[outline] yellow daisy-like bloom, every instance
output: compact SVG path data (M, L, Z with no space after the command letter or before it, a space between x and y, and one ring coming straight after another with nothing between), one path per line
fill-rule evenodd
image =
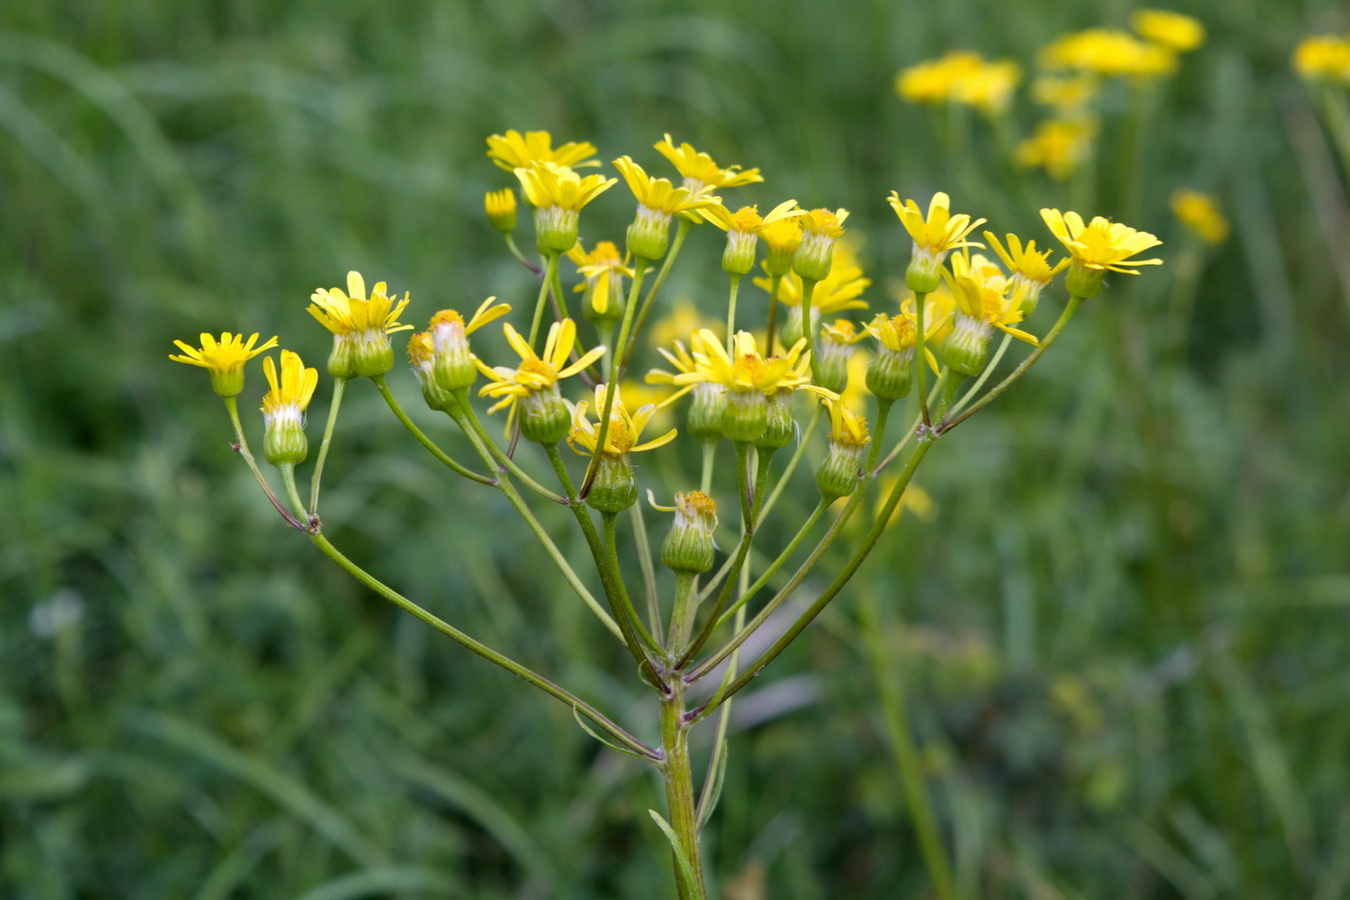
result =
M277 345L277 337L273 336L260 346L255 346L260 334L255 333L246 339L240 334L224 332L218 340L208 333L199 334L201 347L195 348L180 340L173 341L178 348L183 351L182 355L171 354L168 358L174 361L208 369L214 392L223 397L234 397L243 390L245 362Z
M669 241L669 225L674 213L693 213L720 203L720 198L710 195L711 187L705 186L692 190L685 187L675 187L669 179L651 177L627 155L612 161L637 199L638 207L636 218L628 230L628 249L634 256L649 260L655 260L664 257Z
M791 271L793 256L803 240L802 230L795 217L787 217L766 225L758 234L766 245L767 257L764 266L769 275L784 276Z
M1172 210L1177 219L1207 243L1214 244L1222 243L1230 234L1230 223L1220 210L1217 199L1212 195L1182 188L1178 188L1171 196L1170 201Z
M1010 233L1005 234L1007 245L1006 249L993 232L985 231L984 236L1011 274L1012 298L1025 316L1031 315L1037 306L1041 292L1054 276L1070 264L1068 257L1051 266L1048 261L1050 250L1037 251L1034 239L1024 245L1019 237Z
M1009 294L1013 283L999 269L980 256L971 257L965 252L951 257L950 285L957 309L955 329L948 341L958 339L963 317L997 328L1025 342L1036 345L1039 340L1028 332L1009 327L1025 318L1019 302Z
M958 248L983 246L967 239L971 232L987 220L981 218L973 221L968 214L951 215L950 198L945 192L938 192L931 198L926 217L912 198L902 202L897 192L891 191L888 201L913 241L913 254L906 273L906 281L909 288L918 293L931 293L941 282L941 265L950 251Z
M316 369L304 367L299 354L282 349L280 378L272 356L264 359L264 371L271 389L264 396L261 407L264 415L264 457L271 465L293 465L303 461L307 454L307 439L304 433L304 412L311 399L317 384L318 374Z
M479 396L502 398L487 411L491 414L503 408L509 408L506 430L509 435L519 407L522 418L522 432L528 439L549 444L565 436L570 416L561 399L558 387L559 380L576 374L601 357L606 350L603 346L592 348L570 365L565 365L576 341L576 327L573 320L565 319L551 325L542 355L537 355L527 341L508 322L503 328L507 341L521 358L521 365L514 369L503 367L489 368L475 357L474 364L491 381L479 389ZM549 441L538 436L557 434ZM559 414L561 410L561 430L559 434Z
M749 332L739 331L734 335L732 351L729 355L723 342L709 329L701 329L693 335L694 370L676 375L670 380L675 384L693 384L699 382L713 382L732 392L755 392L764 393L786 387L794 388L806 385L808 380L795 371L806 350L806 340L798 340L786 355L766 358L760 354L755 337Z
M655 369L649 371L644 380L649 384L667 385L680 388L660 403L658 408L664 408L691 391L693 396L687 418L689 433L700 440L721 439L721 421L726 406L723 388L714 382L707 381L677 382L679 376L696 372L696 362L682 341L675 340L671 351L660 345L657 350L667 361L673 370ZM696 333L692 328L688 333Z
M759 169L744 169L738 165L722 168L706 153L697 151L690 143L681 143L677 149L670 135L665 133L663 140L653 147L672 163L684 180L683 186L693 193L705 188L718 189L726 187L733 187L763 181Z
M393 353L387 334L414 328L409 324L399 324L398 317L410 302L407 292L397 304L388 296L386 282L377 282L368 297L364 279L357 271L350 271L347 276L347 293L339 288L319 289L312 294L308 312L334 335L334 346L328 362L328 372L335 377L344 378L381 375L392 369Z
M434 353L431 365L432 374L441 391L452 392L468 388L476 379L476 368L467 335L510 312L511 307L506 303L495 303L496 297L489 297L480 305L467 323L459 312L453 309L442 309L432 316L429 327Z
M1321 35L1307 37L1298 44L1293 55L1293 68L1301 77L1312 80L1334 80L1350 85L1350 36Z
M1022 168L1043 168L1051 177L1061 181L1066 180L1084 159L1090 157L1098 131L1096 122L1088 117L1066 120L1055 119L1041 122L1033 135L1020 142L1015 151L1014 161Z
M1124 268L1125 263L1131 266L1156 265L1163 263L1160 259L1137 260L1130 257L1163 243L1153 235L1098 216L1085 225L1080 215L1072 211L1064 213L1054 209L1042 209L1040 213L1047 226L1070 254L1075 263L1089 269L1139 275L1138 269Z
M546 131L533 131L523 134L514 130L509 130L503 135L492 135L486 139L488 148L487 154L497 166L508 171L513 171L518 168L530 168L536 163L545 162L567 167L599 166L599 160L587 159L596 153L596 147L588 142L567 142L554 149L551 134Z
M641 406L630 414L625 407L620 390L616 389L605 439L604 454L619 456L651 449L670 443L677 435L677 429L671 429L659 437L643 443L638 443L642 432L658 408L650 403ZM589 407L585 399L572 408L572 426L567 439L570 446L579 453L594 455L597 451L600 423L591 421L587 415ZM607 385L601 383L595 387L594 401L597 417L603 413L607 399Z
M1149 78L1170 74L1177 68L1177 55L1166 47L1141 41L1126 32L1112 29L1095 28L1062 36L1042 50L1040 60L1042 67L1051 70L1069 69L1095 73L1107 77Z
M1157 9L1140 9L1131 14L1130 23L1135 32L1147 40L1176 52L1186 52L1196 49L1206 40L1205 28L1197 19L1175 12Z
M574 288L575 292L585 292L583 311L587 318L597 322L610 322L622 315L624 299L623 292L623 277L634 277L635 270L626 264L614 242L602 241L597 243L590 253L586 253L578 243L567 255L577 265L578 273L586 280Z
M853 445L865 445L870 439L866 418L856 413L841 399L825 399L829 410L831 423L829 434L831 440L839 443Z
M757 205L745 206L733 213L720 203L700 210L699 215L727 233L727 243L723 256L723 269L730 273L740 275L748 274L753 268L760 234L778 222L806 215L806 211L799 209L795 200L788 200L779 204L765 216L759 216Z
M541 161L527 167L517 167L514 172L521 184L527 200L536 210L536 239L541 253L548 254L570 250L576 244L580 209L617 183L616 179L597 174L582 177L571 169L548 161Z
M817 483L823 495L829 500L852 494L858 484L861 473L860 467L864 450L870 439L866 419L852 410L842 398L826 398L830 413L831 425L828 435L828 455L816 473Z

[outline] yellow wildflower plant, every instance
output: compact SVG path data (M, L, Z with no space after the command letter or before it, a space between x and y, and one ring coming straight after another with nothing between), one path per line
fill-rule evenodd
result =
M1177 220L1208 244L1219 244L1226 240L1231 230L1230 222L1220 209L1217 199L1212 195L1183 188L1179 188L1172 193L1170 200L1171 209Z
M500 398L487 412L492 414L504 408L508 409L506 432L509 436L519 411L522 434L529 440L546 444L554 443L566 436L570 423L570 413L560 395L558 382L581 371L601 357L607 350L602 346L592 348L570 365L566 363L576 343L576 326L572 319L564 319L550 325L543 354L536 354L528 342L508 322L502 326L506 339L522 360L518 368L488 367L475 357L475 365L491 381L479 389L479 396Z
M913 255L906 274L908 287L918 293L931 293L941 281L941 265L950 250L967 247L978 247L983 245L967 239L973 230L986 221L982 218L973 220L968 214L951 215L950 198L944 191L935 193L930 202L926 216L912 198L902 202L896 191L891 191L888 201L913 241Z
M1146 8L1136 10L1131 14L1130 23L1134 31L1146 40L1178 53L1189 52L1201 46L1206 38L1205 28L1199 20L1173 11Z
M545 162L567 167L599 166L599 160L588 159L596 154L597 148L589 142L567 142L553 149L551 134L547 131L530 131L523 134L514 130L508 130L504 135L494 134L486 139L488 149L487 154L497 166L510 172L518 168L531 168L537 163Z
M1319 35L1304 38L1295 49L1292 60L1293 68L1298 75L1309 80L1337 81L1350 86L1350 35Z
M1037 251L1034 239L1023 244L1017 235L1008 233L1004 236L1007 242L1006 248L994 233L985 230L984 237L1006 267L1011 277L1013 302L1017 303L1024 316L1029 316L1035 311L1042 290L1057 274L1069 265L1070 259L1066 257L1052 266L1048 260L1050 250Z
M691 380L677 381L678 376L686 376L697 371L697 363L682 341L674 340L671 349L661 346L657 346L658 353L664 357L673 371L651 369L645 377L646 384L666 385L679 389L659 403L659 407L664 408L691 391L693 395L687 417L687 431L700 440L707 441L721 439L721 423L726 404L723 386L711 381ZM708 331L719 341L714 332Z
M348 271L346 292L337 287L316 290L311 296L310 314L334 335L334 345L327 364L329 374L338 378L384 375L393 367L393 353L387 334L413 329L413 325L398 323L398 317L410 302L407 292L396 304L388 294L386 281L377 282L368 296L364 279L358 271Z
M787 200L774 207L766 216L760 216L757 205L744 206L733 213L720 202L699 211L701 217L727 233L727 243L723 256L723 269L730 273L740 275L748 274L753 268L760 234L778 222L806 215L807 211L799 209L795 200Z
M1085 225L1080 215L1072 211L1064 213L1054 209L1041 209L1041 215L1047 226L1069 253L1073 260L1066 285L1071 295L1087 300L1099 293L1105 273L1109 271L1127 274L1139 274L1138 270L1124 266L1161 265L1161 259L1130 259L1135 255L1163 243L1153 235L1098 216Z
M621 388L616 388L603 450L598 452L619 456L657 448L671 442L679 432L672 428L660 436L643 443L639 443L642 432L657 410L657 405L650 403L643 404L630 414L622 399ZM583 399L572 408L572 426L567 438L569 444L576 452L591 456L597 453L600 423L591 421L588 416L589 404ZM594 391L594 407L597 417L603 413L607 399L607 384L597 384Z
M582 177L571 169L548 161L539 161L528 167L517 167L514 172L521 184L527 200L536 209L536 240L540 252L548 255L569 250L576 244L579 225L579 212L586 205L617 183L617 179L597 174Z
M428 330L432 338L434 354L431 367L437 386L443 391L454 392L468 388L476 379L476 368L468 339L469 334L510 312L510 304L495 303L496 297L488 297L477 309L467 323L459 312L453 309L442 309L432 316Z
M846 389L848 382L848 366L854 354L854 345L864 337L866 333L858 329L854 322L846 319L838 319L820 329L816 349L818 356L815 362L813 373L816 384L838 394Z
M1139 79L1163 76L1173 73L1177 66L1177 55L1165 46L1142 41L1122 30L1095 28L1064 35L1043 48L1039 57L1042 68L1053 71L1066 69L1092 73L1105 77L1127 77Z
M614 242L600 241L588 254L579 243L568 252L569 259L576 264L578 273L586 280L574 288L574 292L584 292L583 313L587 319L602 324L615 322L622 314L624 301L623 277L633 278L635 270L625 262Z
M271 465L293 465L303 461L307 455L307 439L304 432L304 413L317 386L318 374L316 368L305 368L299 355L289 350L281 350L280 378L274 359L270 356L264 359L264 370L270 389L263 397L261 408L264 415L264 457Z
M681 143L677 148L670 135L665 133L663 140L655 144L654 148L670 161L684 180L683 187L692 192L697 192L704 188L718 189L739 186L764 181L758 168L746 169L738 165L721 168L708 153L697 151L690 143Z
M224 397L235 397L242 391L244 383L244 365L252 358L277 345L278 340L275 335L259 346L255 346L260 334L255 333L246 339L240 334L223 332L218 340L208 332L199 334L200 347L195 348L180 340L174 340L174 344L182 351L181 355L169 354L170 360L207 369L215 394Z
M1088 159L1093 151L1098 128L1094 119L1081 117L1074 119L1052 119L1041 122L1032 135L1019 143L1015 150L1014 161L1021 168L1042 168L1053 178L1060 181L1068 179L1084 160Z
M802 241L794 253L792 262L793 272L803 278L818 282L828 276L833 261L833 250L837 240L844 232L844 224L849 214L848 210L841 208L832 211L825 208L817 208L807 212L797 219L802 231Z
M693 213L720 203L720 198L711 195L710 185L692 189L675 186L669 179L650 177L642 167L626 155L613 161L638 203L637 216L627 232L629 252L637 257L651 261L663 258L669 243L669 225L675 213Z

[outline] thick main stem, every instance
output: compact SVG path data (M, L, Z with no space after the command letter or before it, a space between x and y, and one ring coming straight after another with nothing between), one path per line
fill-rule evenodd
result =
M661 731L664 760L661 769L668 804L669 822L689 866L688 873L677 858L674 863L679 900L706 900L707 894L699 845L698 818L688 746L689 723L685 721L685 703L683 686L678 679L673 679L669 694L662 698Z

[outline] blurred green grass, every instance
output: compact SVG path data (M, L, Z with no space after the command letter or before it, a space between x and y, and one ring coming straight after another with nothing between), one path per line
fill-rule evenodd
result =
M199 376L167 361L172 339L223 329L280 333L309 359L327 344L303 310L310 291L355 268L413 292L415 322L440 307L530 291L481 219L481 192L500 183L481 143L493 131L540 127L648 162L662 132L764 171L775 196L853 209L879 306L907 251L882 196L951 189L959 207L1037 235L1034 211L967 190L968 171L941 151L926 116L894 99L893 71L956 46L1032 62L1033 48L1062 30L1122 21L1127 6L854 3L845 13L817 4L696 0L631 8L602 3L6 4L0 25L0 491L0 893L18 897L640 896L669 892L667 865L642 824L661 791L636 764L601 753L565 714L366 595L284 533L227 447L227 425ZM1347 308L1312 201L1345 196L1345 172L1319 170L1296 151L1321 139L1286 60L1299 35L1350 25L1335 3L1248 3L1188 3L1212 31L1209 44L1187 60L1160 116L1137 226L1178 244L1165 199L1177 183L1219 191L1236 229L1205 270L1190 339L1177 360L1141 367L1166 304L1167 266L1091 306L1017 394L959 430L921 479L941 508L937 523L898 529L849 592L880 592L939 809L972 897L1343 896L1350 890L1350 753L1344 637L1350 605L1350 417L1345 414ZM766 717L733 739L727 790L707 841L721 883L762 862L772 897L922 897L927 882L899 795L848 595L765 681L792 677L805 711L774 715L769 694L747 695L741 713ZM460 490L423 465L369 391L353 390L331 463L324 521L337 542L445 615L627 715L638 699L625 667L566 592L521 574L534 549L515 530L464 527L508 517L494 495ZM617 201L597 211L597 229L620 229L627 210ZM694 274L671 294L722 284Z

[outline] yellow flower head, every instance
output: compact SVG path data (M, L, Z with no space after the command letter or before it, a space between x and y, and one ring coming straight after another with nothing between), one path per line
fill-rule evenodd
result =
M892 191L887 200L914 242L915 254L922 253L935 257L940 262L950 250L963 247L982 246L978 242L968 241L967 236L987 220L981 218L973 221L967 213L952 215L950 211L950 198L944 191L933 194L926 217L914 200L909 199L902 202L897 192Z
M509 234L515 229L517 221L517 202L515 192L508 187L497 191L486 192L484 204L486 216L493 228L505 234Z
M705 188L717 189L764 181L758 169L743 170L738 164L724 169L718 166L709 154L697 151L688 143L683 143L676 148L670 135L666 134L661 142L656 143L654 147L673 164L684 180L683 186L692 192Z
M583 177L571 169L544 160L527 167L516 168L514 172L521 184L528 202L536 208L536 233L538 247L542 253L565 252L575 246L579 224L579 210L616 183L616 179L597 174Z
M281 350L280 378L273 358L269 356L264 361L264 370L270 389L263 397L261 408L266 422L271 423L284 421L298 425L303 424L303 413L311 400L317 384L318 374L316 368L305 368L299 355L289 350Z
M1054 209L1041 209L1041 216L1051 231L1067 250L1075 263L1090 269L1138 275L1138 269L1124 268L1125 264L1133 266L1162 264L1160 259L1136 260L1129 257L1162 244L1153 234L1142 232L1119 223L1113 223L1102 217L1094 217L1086 226L1077 212L1062 213Z
M1337 81L1350 85L1350 36L1321 35L1307 37L1298 44L1293 55L1293 67L1300 76L1307 79Z
M496 165L508 171L513 171L518 168L530 168L536 163L545 162L567 167L598 166L600 161L587 159L596 153L596 147L588 142L568 142L553 150L551 133L544 131L534 131L523 134L514 130L508 130L505 135L493 135L487 138L488 155Z
M368 297L364 280L357 271L349 271L347 278L347 293L336 287L318 290L313 293L308 311L334 335L334 345L328 361L328 372L335 377L376 376L384 374L392 368L393 354L387 335L394 332L413 329L412 325L398 323L398 317L410 302L407 292L396 305L388 295L386 282L377 282Z
M865 445L870 440L867 423L865 417L854 412L842 398L831 399L827 397L825 401L829 409L831 424L829 435L831 441L841 444L856 446Z
M499 367L489 368L475 357L475 365L491 381L479 390L479 396L502 398L487 411L491 414L503 408L509 408L507 428L509 434L519 401L541 394L556 396L559 380L576 374L601 357L606 349L602 346L593 348L568 366L567 361L576 342L576 326L572 319L564 319L551 325L542 355L537 355L527 341L508 323L502 327L508 342L522 359L518 368Z
M1027 332L1009 327L1023 319L1020 299L1009 295L1013 283L996 267L982 257L970 257L966 251L952 257L949 284L959 312L970 319L993 326L1034 346L1038 343L1036 338ZM956 326L961 327L960 315Z
M1138 9L1131 16L1130 23L1135 32L1147 40L1179 53L1191 51L1203 44L1206 36L1205 28L1197 19L1171 11L1156 9Z
M807 215L807 211L799 209L795 200L788 200L779 204L765 216L759 216L757 205L744 206L733 213L720 202L699 211L700 216L724 231L759 236L775 223ZM798 241L800 241L800 230L798 232Z
M1171 74L1177 67L1176 53L1166 47L1141 41L1126 32L1112 29L1095 28L1062 36L1042 50L1040 62L1043 67L1049 70L1067 69L1093 73L1106 77L1148 78Z
M1221 243L1228 237L1230 230L1230 223L1219 208L1217 199L1212 195L1181 188L1171 194L1171 208L1177 219L1201 238L1205 243L1216 244Z
M782 276L791 271L793 255L803 241L803 232L795 217L785 217L767 225L760 232L760 237L764 241L767 251L767 258L763 266L771 275Z
M496 297L489 297L479 306L467 324L459 312L453 309L442 309L432 316L428 332L435 356L428 363L431 373L441 390L451 392L469 387L476 379L476 368L468 339L468 335L509 312L511 308L507 303L495 303ZM409 343L410 358L414 352L413 342Z
M1042 285L1048 284L1055 274L1067 267L1069 260L1064 258L1052 267L1047 260L1051 250L1037 251L1035 241L1031 240L1024 244L1018 236L1010 233L1005 234L1007 244L1006 248L994 233L985 230L984 237L1015 279L1019 276L1028 281Z
M741 330L734 335L732 351L729 355L723 342L709 329L701 329L693 335L693 371L673 375L671 380L673 384L716 383L733 392L758 392L768 394L779 390L807 387L809 379L799 371L799 363L804 362L807 343L804 339L798 341L785 356L763 357L752 334Z
M793 257L792 268L797 275L817 282L828 276L832 263L834 248L837 240L844 232L843 224L849 214L847 210L841 208L834 211L821 208L811 210L798 218L802 231L802 240Z
M215 392L222 397L237 396L243 389L245 363L255 356L277 345L277 337L273 336L260 346L254 346L259 337L256 332L245 340L242 334L223 332L218 342L210 333L200 333L200 348L195 348L180 340L173 341L184 354L168 356L171 360L207 369Z
M1052 177L1061 181L1066 180L1084 159L1090 156L1097 133L1096 123L1087 117L1067 120L1054 119L1041 122L1032 136L1021 141L1015 150L1015 162L1022 168L1043 168Z
M573 290L577 292L586 292L585 309L587 317L598 321L606 321L621 315L623 300L622 291L623 277L634 277L635 270L626 264L615 244L608 241L600 241L588 255L578 243L567 255L577 265L578 273L586 279Z
M661 213L668 217L674 213L701 210L720 203L720 199L710 195L711 186L697 188L675 187L669 179L650 177L642 167L626 155L613 161L614 166L619 170L640 206L654 213Z
M644 443L638 442L643 430L658 408L653 404L645 404L630 414L624 405L620 391L616 387L603 453L616 456L621 456L662 446L672 441L677 435L677 429L671 429L659 437ZM572 426L567 437L569 445L580 454L596 455L599 435L599 422L594 423L587 417L588 403L584 400L572 407ZM594 400L597 417L602 415L607 401L607 384L598 384L595 389Z
M1037 79L1032 86L1033 97L1037 103L1055 108L1062 119L1078 118L1087 105L1096 97L1100 90L1101 81L1097 76L1089 74L1056 77L1044 76Z

